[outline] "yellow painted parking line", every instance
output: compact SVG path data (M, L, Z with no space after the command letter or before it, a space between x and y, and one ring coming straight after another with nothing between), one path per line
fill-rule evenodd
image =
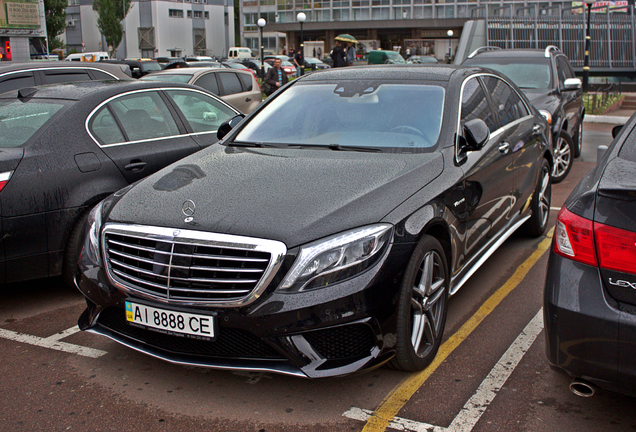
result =
M477 327L503 300L514 288L520 284L530 270L550 247L554 227L527 260L522 263L508 281L495 292L491 297L487 299L473 316L455 333L442 345L433 361L427 368L420 372L412 374L395 387L384 399L373 413L363 428L361 432L376 432L385 431L391 421L424 383L446 359Z

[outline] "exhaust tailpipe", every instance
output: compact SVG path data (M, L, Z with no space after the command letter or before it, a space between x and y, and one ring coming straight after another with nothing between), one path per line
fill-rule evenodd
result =
M588 381L579 378L575 378L571 383L568 388L576 395L582 397L592 397L596 392L596 387Z

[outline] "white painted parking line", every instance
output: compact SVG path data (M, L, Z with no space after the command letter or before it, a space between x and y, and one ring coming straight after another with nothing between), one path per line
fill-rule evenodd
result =
M542 330L543 326L542 316L543 311L541 308L496 364L474 394L466 403L460 412L447 428L396 417L389 423L388 427L397 430L417 432L471 432L490 403L491 403ZM366 422L374 411L352 407L342 415L349 418Z
M16 332L4 329L0 329L0 338L2 338L45 348L66 352L92 358L99 358L108 352L100 350L63 342L59 340L71 335L80 330L76 327L74 327L47 338L43 338L31 335Z

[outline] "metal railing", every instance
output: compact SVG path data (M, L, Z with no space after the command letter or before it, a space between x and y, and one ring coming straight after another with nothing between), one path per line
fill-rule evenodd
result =
M487 45L503 48L537 48L542 49L549 45L555 45L568 56L573 67L577 69L582 68L584 61L584 45L586 29L587 8L585 6L567 7L560 5L541 8L536 4L521 6L510 4L502 6L485 4L471 9L471 19L485 19L487 29ZM636 42L634 6L612 8L604 6L592 9L590 26L591 40L590 67L600 69L636 69L636 55L635 50Z

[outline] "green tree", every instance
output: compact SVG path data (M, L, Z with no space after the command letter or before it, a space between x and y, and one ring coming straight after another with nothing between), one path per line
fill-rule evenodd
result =
M116 49L123 39L123 27L121 22L132 7L131 0L93 0L93 8L98 14L97 24L98 28L103 35L108 46L109 57L113 59Z
M66 9L68 6L68 0L44 0L45 14L47 33L49 43L48 47L50 52L51 51L57 48L63 48L66 43L57 37L65 31L66 25Z

